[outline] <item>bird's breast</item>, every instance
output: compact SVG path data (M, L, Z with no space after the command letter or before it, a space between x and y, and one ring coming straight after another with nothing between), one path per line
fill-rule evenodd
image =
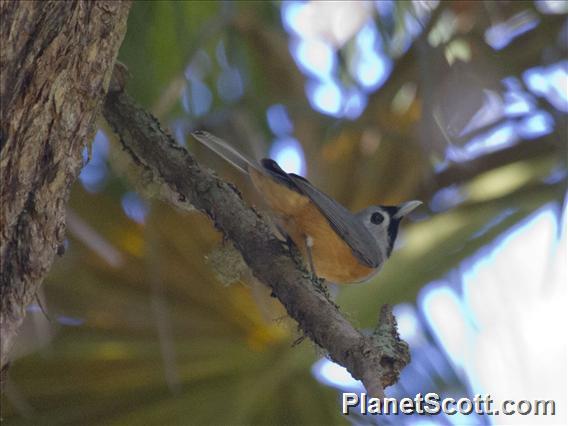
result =
M369 278L377 272L379 268L370 268L360 262L353 252L351 248L336 232L325 217L308 197L281 184L255 170L250 170L250 174L253 182L275 215L280 227L286 232L300 250L306 260L308 260L306 242L307 237L311 237L313 243L311 251L316 276L338 284L346 284L360 282Z

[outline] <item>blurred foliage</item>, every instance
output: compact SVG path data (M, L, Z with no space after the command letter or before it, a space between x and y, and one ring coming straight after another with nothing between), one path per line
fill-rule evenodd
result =
M293 135L304 145L309 180L353 210L375 203L392 204L418 197L427 205L403 226L400 246L382 272L368 283L341 288L337 302L358 327L373 327L381 303L413 302L420 287L441 276L543 204L563 198L566 187L566 115L541 99L537 102L555 118L554 132L463 162L450 162L440 172L449 138L443 124L456 117L447 116L487 88L502 93L501 79L512 75L520 78L527 68L559 61L557 43L566 16L540 14L530 2L442 2L424 22L424 35L447 17L457 29L439 46L430 46L425 35L416 38L405 52L392 52L393 71L384 85L369 94L368 105L357 120L330 117L313 110L305 94L306 79L292 58L277 2L202 2L160 1L134 3L120 57L132 74L127 91L152 112L201 160L243 190L246 199L263 207L245 179L187 137L187 130L206 127L253 155L266 155L271 138L265 115L268 107L277 103L286 106L294 127ZM153 194L131 172L127 161L110 134L109 173L103 191L91 192L76 184L68 207L77 220L69 224L67 253L57 260L40 294L52 322L36 309L29 313L2 401L2 416L8 424L346 424L339 412L335 391L316 382L309 368L323 354L308 341L291 346L300 335L279 304L252 278L226 288L217 280L206 259L223 242L206 218L196 212L181 212L157 200L148 201L143 225L128 218L120 204L124 193L135 189L145 196ZM527 8L538 15L541 23L496 52L483 39L488 27ZM226 101L217 86L222 70L218 43L223 42L228 66L241 70L243 97ZM374 16L385 46L408 31L405 13L414 11L412 2L396 2L393 22ZM196 92L189 87L196 70L203 73L201 81L211 90L211 107L201 114L183 106L183 96L190 100ZM439 190L457 184L466 199L438 212L431 202ZM448 47L455 41L466 45L471 57L463 64L448 64ZM416 89L405 108L400 107L401 89ZM546 178L557 168L565 172L562 178L551 183ZM476 112L474 108L459 118L466 121ZM346 82L350 80L343 62L341 74ZM338 54L348 58L349 43ZM502 221L493 222L506 211L512 211ZM442 110L442 126L433 118Z

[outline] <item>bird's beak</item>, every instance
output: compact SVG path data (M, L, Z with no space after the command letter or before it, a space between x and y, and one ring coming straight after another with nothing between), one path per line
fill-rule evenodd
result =
M412 200L414 201L409 201L401 204L398 206L398 210L394 216L395 218L400 219L407 215L408 214L419 206L423 204L422 202L417 200Z

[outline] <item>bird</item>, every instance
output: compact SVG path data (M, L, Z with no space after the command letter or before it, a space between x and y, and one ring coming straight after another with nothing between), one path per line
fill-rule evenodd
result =
M335 284L348 284L359 283L369 280L377 274L391 254L396 240L401 220L423 202L415 200L406 202L396 206L374 205L354 213L314 186L305 178L296 174L285 172L274 160L267 158L255 161L248 158L222 139L203 130L197 130L191 133L194 138L219 155L239 170L249 176L254 186L266 203L278 228L299 250L315 275Z

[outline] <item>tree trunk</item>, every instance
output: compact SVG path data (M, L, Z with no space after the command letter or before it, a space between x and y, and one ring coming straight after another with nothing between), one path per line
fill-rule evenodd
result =
M95 121L107 91L115 60L126 30L126 23L130 1L67 1L39 2L2 0L0 4L0 41L2 45L0 56L0 91L1 113L0 136L0 195L1 227L0 256L1 265L0 296L1 368L7 363L9 351L25 314L25 308L33 299L38 288L51 266L55 253L63 247L66 203L71 186L82 168L82 150L94 137Z

